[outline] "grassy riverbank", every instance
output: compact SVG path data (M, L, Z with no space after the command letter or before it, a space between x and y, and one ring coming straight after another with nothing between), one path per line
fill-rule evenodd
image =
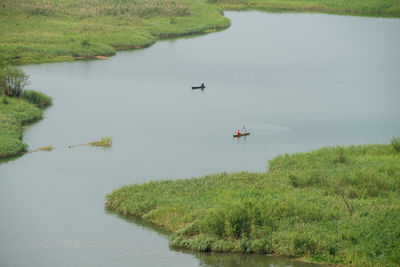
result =
M199 251L237 252L288 255L301 258L306 261L362 266L388 266L400 264L400 169L400 153L391 145L366 145L347 147L325 148L307 153L278 156L269 162L269 171L265 173L238 173L209 175L201 178L150 182L145 184L125 186L106 195L107 206L121 214L141 217L147 221L171 231L170 246Z
M110 0L75 0L67 1L45 0L4 0L0 5L0 62L19 64L55 61L66 61L78 58L89 58L98 55L107 56L115 54L116 50L146 47L154 43L159 38L178 36L196 33L203 33L230 26L229 20L222 15L222 10L216 6L212 6L197 0L142 0L132 1Z
M395 0L367 0L369 1L361 0L298 0L294 1L292 0L208 0L209 3L213 3L226 10L261 10L277 12L282 12L287 11L294 12L319 12L341 14L371 16L377 16L400 17L400 2Z
M222 9L235 10L248 10L253 9L275 11L324 12L346 14L400 17L400 2L395 0L296 0L180 0L138 0L134 1L122 0L73 0L67 1L45 0L4 0L0 5L0 62L11 64L20 64L70 60L114 55L117 50L140 48L148 46L161 38L211 32L223 28L229 27L230 21L222 15Z
M27 150L27 145L22 141L23 125L36 121L42 118L43 114L43 108L51 104L51 98L41 93L33 91L25 91L23 95L20 98L0 96L0 158L9 157L24 154Z

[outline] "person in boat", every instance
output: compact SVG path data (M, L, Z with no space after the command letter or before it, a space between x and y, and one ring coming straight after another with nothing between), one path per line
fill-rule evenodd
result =
M203 84L202 82L201 86L192 86L192 90L197 89L201 89L203 92L205 88L204 82Z
M237 133L237 135L240 135L240 132L238 128Z
M247 132L247 129L245 125L243 125L241 132L242 134Z

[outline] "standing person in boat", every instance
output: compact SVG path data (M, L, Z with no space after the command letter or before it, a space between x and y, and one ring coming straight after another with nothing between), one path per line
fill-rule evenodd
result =
M245 125L243 125L241 132L242 134L247 132L247 129Z

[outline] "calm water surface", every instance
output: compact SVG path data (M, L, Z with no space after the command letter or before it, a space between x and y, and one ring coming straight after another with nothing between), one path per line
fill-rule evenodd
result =
M148 49L119 53L107 61L89 61L25 66L24 70L31 76L32 88L54 97L54 105L46 111L46 118L30 127L24 134L24 140L32 149L47 145L55 147L53 152L32 153L0 165L0 266L304 266L286 259L252 255L200 254L169 250L167 236L139 222L122 219L104 210L104 196L122 185L153 180L192 177L225 171L265 171L268 160L279 154L306 151L329 145L388 143L392 136L400 136L400 52L400 20L312 14L272 14L255 12L241 13L226 12L233 24L228 30L199 37L159 42ZM114 141L111 149L67 146L94 141L102 136L110 136ZM248 138L233 139L232 134L245 123L252 134ZM191 91L189 87L204 82L207 87L205 91Z

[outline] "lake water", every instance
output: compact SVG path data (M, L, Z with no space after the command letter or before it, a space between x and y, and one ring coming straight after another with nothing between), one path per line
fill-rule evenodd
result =
M233 25L225 31L197 37L163 41L143 50L122 52L108 60L45 64L25 66L24 70L31 76L31 88L54 97L54 105L46 110L46 118L28 128L24 134L24 140L32 149L48 145L55 147L54 151L28 154L0 165L0 266L307 266L287 259L252 255L222 254L201 254L170 250L166 235L139 221L125 219L108 212L104 206L104 195L123 185L161 179L196 177L212 173L248 170L262 172L266 170L268 160L279 154L307 151L328 145L388 143L393 136L400 136L400 20L314 14L272 14L256 12L226 12ZM112 136L113 144L110 149L87 147L68 148L68 146L90 142L103 136ZM231 135L245 123L252 135L235 140ZM189 89L203 82L207 85L205 91Z

